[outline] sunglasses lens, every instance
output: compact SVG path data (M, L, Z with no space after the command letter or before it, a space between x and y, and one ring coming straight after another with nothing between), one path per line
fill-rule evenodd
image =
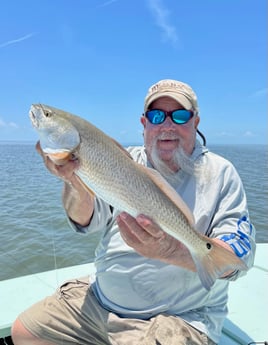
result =
M166 117L167 116L171 116L172 119L174 123L179 124L184 124L188 122L192 116L193 114L191 111L183 109L179 109L172 112L166 112L162 110L156 109L151 109L153 110L148 110L145 114L150 123L157 125L157 124L161 124L165 121Z
M150 110L146 112L146 116L150 122L150 123L155 124L159 124L163 123L166 117L165 112L161 110Z
M188 110L180 109L181 110L177 110L172 113L172 117L173 121L177 124L184 124L189 121L192 116L192 112Z

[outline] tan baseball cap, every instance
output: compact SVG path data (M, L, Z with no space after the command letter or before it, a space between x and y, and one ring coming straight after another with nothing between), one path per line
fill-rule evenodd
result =
M147 94L145 98L144 107L144 112L147 111L150 104L157 99L164 96L167 96L172 98L181 104L185 109L190 110L198 111L197 97L195 93L189 85L180 81L168 79L158 81L156 84L155 84L150 87Z

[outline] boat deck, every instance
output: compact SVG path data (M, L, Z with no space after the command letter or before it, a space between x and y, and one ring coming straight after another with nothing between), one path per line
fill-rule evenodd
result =
M266 290L268 287L268 244L258 244L254 267L249 271L247 275L230 284L229 303L229 315L225 322L221 339L219 345L241 345L268 344L268 295ZM94 270L94 264L90 263L31 275L24 276L8 280L0 281L0 344L12 344L10 337L11 325L19 313L37 301L54 292L57 287L64 281L71 278L85 276Z

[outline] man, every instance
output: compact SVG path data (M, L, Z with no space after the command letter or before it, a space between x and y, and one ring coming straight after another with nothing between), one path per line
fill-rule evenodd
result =
M43 156L46 165L50 171L64 180L63 203L72 226L79 233L103 232L102 238L96 252L96 274L88 278L66 282L55 294L35 305L20 315L13 325L12 336L15 345L87 344L98 345L154 345L214 344L219 341L222 325L227 313L227 297L229 281L234 280L243 273L238 270L225 272L216 282L209 292L203 288L190 253L184 245L165 233L160 228L144 215L140 215L135 219L124 212L120 213L100 199L89 194L76 177L75 170L79 164L79 160L73 160L62 166L57 166L44 155L38 144L37 149ZM157 169L178 192L193 213L197 231L210 237L220 245L233 252L250 268L253 264L255 248L254 237L255 231L249 220L245 194L240 178L231 163L207 150L196 138L200 121L196 96L191 87L184 83L173 80L161 80L150 88L145 99L144 113L140 120L144 128L144 147L132 147L128 149L130 153L138 163Z

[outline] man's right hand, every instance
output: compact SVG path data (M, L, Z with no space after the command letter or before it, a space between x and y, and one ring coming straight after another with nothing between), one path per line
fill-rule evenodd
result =
M38 153L42 156L44 163L46 167L50 172L64 181L68 183L74 183L77 178L75 174L74 173L76 169L78 169L79 165L79 161L77 158L73 157L71 159L63 161L64 160L59 160L58 162L54 160L54 161L51 160L48 155L43 152L39 140L36 145L36 149Z
M45 165L50 172L54 175L58 177L65 182L64 185L62 197L63 199L63 205L69 217L77 223L83 226L85 226L89 224L93 212L94 206L94 198L92 192L90 193L89 189L85 186L75 172L79 167L79 159L75 157L72 157L66 160L60 160L57 162L54 158L53 162L41 149L40 142L37 142L36 147L37 152L42 156Z

